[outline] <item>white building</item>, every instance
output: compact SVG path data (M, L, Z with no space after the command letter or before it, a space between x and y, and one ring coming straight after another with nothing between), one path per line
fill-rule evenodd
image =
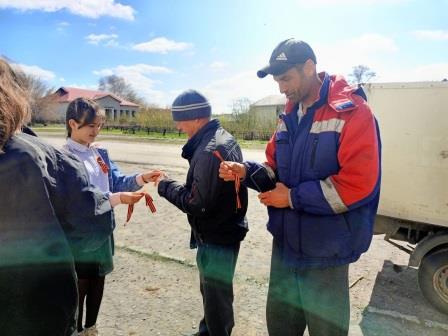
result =
M254 114L256 119L258 123L263 123L267 121L273 121L277 120L278 116L283 112L286 102L286 97L283 95L271 95L257 101L250 106L250 112Z
M68 87L61 87L53 94L56 96L56 100L58 104L58 114L64 120L68 104L75 99L80 97L92 99L105 109L107 121L118 121L123 118L131 118L135 117L139 109L139 105L121 98L111 93L100 91L90 90Z

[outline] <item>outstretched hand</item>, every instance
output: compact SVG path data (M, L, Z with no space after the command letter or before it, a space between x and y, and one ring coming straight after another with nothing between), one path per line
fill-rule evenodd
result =
M158 171L161 173L155 178L154 183L154 184L156 187L159 183L161 181L168 178L168 175L163 171Z
M154 170L152 171L148 171L142 174L143 181L146 183L153 182L155 186L158 184L159 179L162 174L166 175L163 171L159 170Z
M236 162L227 161L223 161L220 165L219 170L219 177L225 180L226 181L234 181L237 175L238 177L243 178L246 176L246 168L243 164Z

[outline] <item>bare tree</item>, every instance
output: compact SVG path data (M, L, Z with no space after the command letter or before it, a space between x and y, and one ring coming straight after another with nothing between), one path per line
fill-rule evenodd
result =
M46 82L35 76L24 72L19 68L15 66L15 72L20 79L28 93L29 101L31 108L31 122L54 122L61 121L61 117L58 113L57 107L58 107L55 96L51 94L54 90L53 88L49 87Z
M239 121L242 118L244 118L244 115L249 111L250 107L250 100L246 97L242 97L236 99L232 101L232 115L235 120L235 121Z
M173 129L174 125L172 119L171 110L168 108L163 108L154 105L148 106L140 110L137 116L137 124L147 127L152 127L162 129Z
M101 91L106 91L114 94L129 101L142 105L144 105L144 99L138 95L130 84L126 82L124 78L116 75L109 75L111 76L106 76L99 79L98 89Z
M354 84L358 84L358 85L369 82L369 80L370 80L376 76L376 72L372 71L368 66L364 65L357 65L352 68L352 73L349 74L350 79L351 78L350 82Z

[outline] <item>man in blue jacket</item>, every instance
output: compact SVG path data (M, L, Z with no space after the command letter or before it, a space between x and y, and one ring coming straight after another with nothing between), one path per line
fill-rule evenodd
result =
M270 282L267 305L267 320L269 335L302 335L307 326L310 335L347 336L350 316L348 281L348 265L358 259L369 247L372 237L374 220L378 206L380 183L380 143L378 126L361 89L351 88L342 77L316 72L316 57L310 46L303 41L288 39L280 43L273 51L268 65L256 73L260 79L270 74L278 84L280 92L286 95L287 101L284 113L280 116L277 128L266 148L267 161L262 164L251 162L240 163L225 162L220 165L220 176L225 180L234 180L235 173L244 179L244 184L259 191L260 202L267 206L269 215L268 229L273 236Z

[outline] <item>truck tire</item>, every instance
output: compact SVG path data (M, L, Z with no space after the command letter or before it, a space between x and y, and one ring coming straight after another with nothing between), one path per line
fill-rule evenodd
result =
M435 308L448 315L448 249L444 249L432 253L428 253L422 260L418 272L418 281L420 289L424 296Z

